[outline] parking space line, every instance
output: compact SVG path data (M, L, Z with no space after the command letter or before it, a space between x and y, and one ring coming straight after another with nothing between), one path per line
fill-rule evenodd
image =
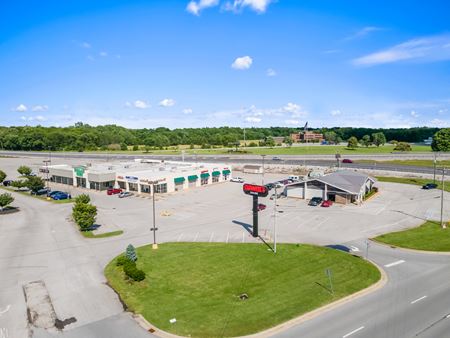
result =
M246 242L245 241L245 234L243 231L242 236L242 243Z
M181 239L183 235L183 234L184 233L180 234L177 240L178 243Z
M213 242L212 241L214 235L214 232L212 233L211 234L209 241L209 242Z
M403 260L399 260L385 265L383 265L387 268L391 267L401 264L406 262Z
M194 239L194 242L196 242L198 238L199 234L199 233L198 231Z
M364 326L362 326L350 332L342 337L342 338L346 338L364 329Z
M426 298L427 298L426 294L425 296L423 296L411 302L411 304L414 304Z
M228 231L226 239L226 243L228 244L229 238L229 233Z

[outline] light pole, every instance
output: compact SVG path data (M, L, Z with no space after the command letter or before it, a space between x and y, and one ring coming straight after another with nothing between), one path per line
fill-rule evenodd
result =
M265 165L265 156L266 156L264 153L262 156L261 154L262 160L262 185L264 185L264 180L265 168L264 163Z
M436 161L437 163L436 159L436 155L438 154L434 153L434 160L433 162L434 166L433 181L434 185L436 182Z
M444 187L445 183L444 179L445 173L445 167L443 167L442 170L442 179L441 186L442 184L441 191L441 207L440 220L441 226L444 230L446 228L446 224L444 222L443 218L444 200Z
M156 226L156 222L155 205L155 185L156 184L152 183L152 190L153 194L152 199L153 219L153 226L150 230L154 231L153 232L153 240L152 249L158 249L158 245L156 242L156 230L157 230Z
M276 253L277 251L277 227L276 223L277 209L277 187L275 185L275 195L274 202L275 200L274 209L274 247L273 252Z

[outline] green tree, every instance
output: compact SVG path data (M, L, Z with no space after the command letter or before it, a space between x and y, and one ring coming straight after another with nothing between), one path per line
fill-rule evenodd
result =
M366 147L370 147L369 146L371 143L370 136L366 134L366 135L363 136L360 142L361 142L362 145Z
M328 143L333 144L337 143L337 136L336 132L332 131L328 131L324 133L324 138Z
M372 133L372 143L376 145L378 148L380 145L384 145L386 142L386 138L383 132Z
M125 255L130 261L135 262L137 260L137 256L136 251L133 245L131 244L129 244L126 249Z
M9 205L14 201L14 197L10 196L12 195L8 193L2 193L4 194L0 194L0 211L3 211L5 207Z
M358 147L358 141L356 137L354 136L353 136L349 138L348 141L347 147L351 149L354 149Z
M394 148L395 151L411 151L412 149L410 144L406 142L398 142Z
M28 176L32 173L32 169L30 167L23 165L21 166L17 169L18 173L22 175L23 176Z
M138 145L134 145L133 147L133 151L138 151L139 150L139 146Z
M291 145L292 147L293 142L292 138L290 136L286 136L286 138L285 136L283 142L290 147Z
M95 205L82 203L77 203L73 208L72 216L75 221L82 231L90 228L95 222L97 214L97 209Z
M5 172L1 170L0 171L0 183L2 183L5 179L7 176Z
M434 134L432 144L431 146L433 151L446 151L444 152L450 151L450 128L446 128L440 130Z
M75 203L78 204L89 204L90 202L90 196L87 194L79 194L75 199Z
M127 151L128 149L128 147L126 143L122 143L121 142L120 147L122 151Z
M41 189L44 188L45 184L45 183L41 177L35 176L29 176L25 182L24 181L24 186L29 188L32 192L36 192Z
M264 142L265 146L272 147L276 146L275 145L275 142L272 136L269 136L265 138Z
M11 181L11 186L15 188L22 188L26 186L24 180L16 180L12 182Z

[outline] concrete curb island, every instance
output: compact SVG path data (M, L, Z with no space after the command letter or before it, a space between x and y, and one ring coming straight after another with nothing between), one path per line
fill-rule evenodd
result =
M397 249L406 251L411 253L415 253L431 255L439 255L450 256L450 252L448 251L431 251L415 249L402 247L389 244L382 242L379 241L374 238L369 239L369 240L379 245L393 249Z
M387 283L388 279L387 275L383 269L371 260L368 261L372 264L380 271L381 277L378 282L364 289L314 310L295 318L263 331L249 335L236 337L234 338L265 338L270 337L273 335L284 331L302 323L317 317L325 313L335 309L352 301L372 293L384 287ZM184 336L179 336L162 330L157 328L149 322L140 314L133 314L132 317L142 328L156 336L163 338L187 338Z

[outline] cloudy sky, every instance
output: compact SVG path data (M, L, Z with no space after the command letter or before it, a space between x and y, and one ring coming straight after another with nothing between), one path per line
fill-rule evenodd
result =
M311 127L332 126L366 126L371 127L450 126L450 3L445 0L348 1L322 0L75 0L60 1L41 0L20 0L0 2L0 125L69 125L79 121L95 125L112 123L134 128L226 126L301 126L308 120Z

